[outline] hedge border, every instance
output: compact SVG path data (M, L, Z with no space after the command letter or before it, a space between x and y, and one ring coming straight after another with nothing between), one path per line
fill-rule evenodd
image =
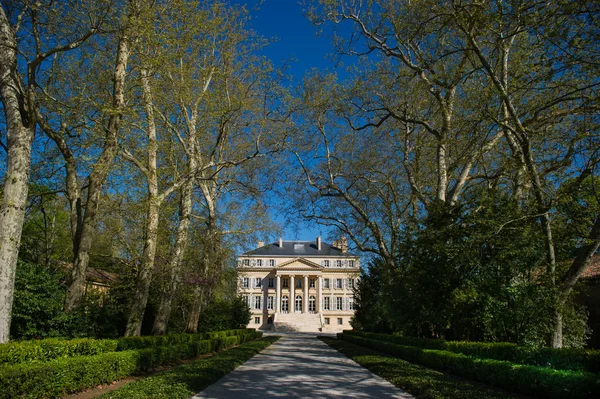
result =
M600 378L598 374L567 370L556 370L537 366L517 364L506 361L491 359L474 358L463 354L440 350L426 349L413 346L401 345L374 339L365 338L350 334L340 333L338 338L348 342L363 346L407 360L437 370L484 382L494 386L499 386L509 391L530 394L541 394L551 398L596 398L600 393Z
M43 362L59 358L96 355L111 352L147 348L157 346L174 345L210 339L243 334L249 331L255 331L255 329L235 329L197 334L170 334L163 336L123 337L116 339L103 339L81 338L67 340L58 338L52 338L40 340L16 341L0 345L0 367L7 365L13 365L26 362Z
M600 372L600 350L565 348L561 349L547 348L529 348L510 343L494 343L459 341L447 341L439 339L431 339L399 336L350 330L345 330L344 334L409 346L413 346L427 349L442 350L476 357L507 361L515 363L544 367L562 370L585 371L596 373Z
M111 382L129 375L147 371L161 365L195 357L204 354L228 348L258 338L262 337L262 332L249 331L242 335L234 335L167 346L157 346L149 348L106 353L90 356L80 356L56 359L43 363L22 363L0 369L0 386L4 387L0 393L0 398L16 398L20 397L35 398L59 398L65 394L74 392L98 385Z
M180 366L157 374L126 385L116 390L104 394L100 398L123 399L135 397L137 399L186 399L217 381L279 339L279 336L271 336L244 344L235 348L220 352L207 358L197 360L189 364Z

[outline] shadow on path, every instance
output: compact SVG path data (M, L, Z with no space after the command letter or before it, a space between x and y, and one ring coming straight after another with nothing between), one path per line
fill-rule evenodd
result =
M298 398L398 398L408 399L413 397L349 359L316 338L314 334L287 334L274 344L225 377L198 394L192 399L265 398L287 397Z

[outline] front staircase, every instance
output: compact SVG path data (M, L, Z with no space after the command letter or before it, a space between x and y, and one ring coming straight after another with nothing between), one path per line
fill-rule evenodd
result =
M316 313L277 313L275 316L273 326L273 331L282 332L320 332L322 327L320 315Z

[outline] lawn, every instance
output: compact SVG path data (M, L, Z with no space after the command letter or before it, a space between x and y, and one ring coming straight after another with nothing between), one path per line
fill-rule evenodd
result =
M419 399L440 399L445 398L478 399L525 398L530 398L527 396L514 394L479 383L452 376L405 361L401 359L385 355L379 352L330 337L319 337L326 343L366 368Z

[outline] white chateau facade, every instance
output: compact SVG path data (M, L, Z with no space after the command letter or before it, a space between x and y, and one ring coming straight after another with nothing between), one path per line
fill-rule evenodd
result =
M280 238L278 242L267 244L260 242L258 248L242 254L238 257L238 268L239 276L238 293L244 298L252 313L249 327L278 331L337 332L351 328L349 322L354 313L354 290L360 274L359 257L347 251L348 246L346 236L330 245L322 242L319 236L315 241L284 241Z

